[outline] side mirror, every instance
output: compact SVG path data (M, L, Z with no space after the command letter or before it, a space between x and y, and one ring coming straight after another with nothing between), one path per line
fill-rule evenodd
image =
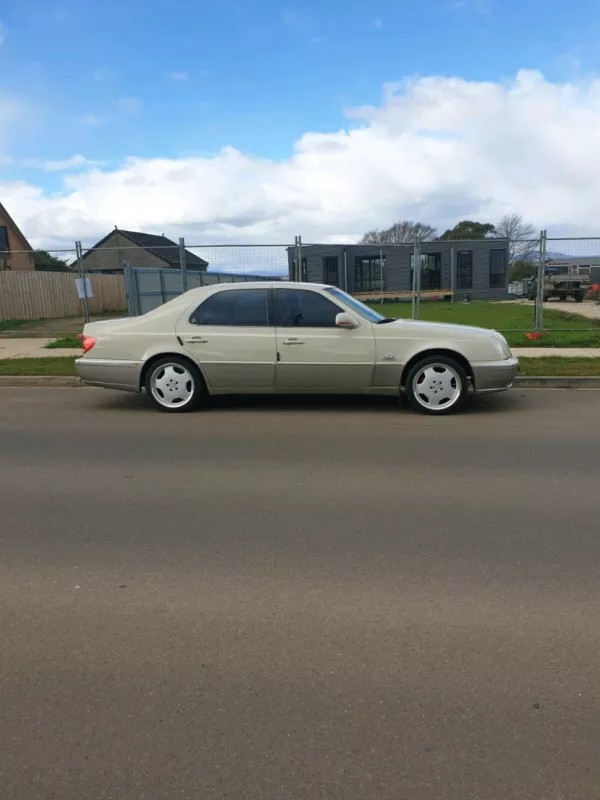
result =
M356 321L349 314L345 313L340 313L336 315L335 321L335 325L340 328L351 329L358 327Z

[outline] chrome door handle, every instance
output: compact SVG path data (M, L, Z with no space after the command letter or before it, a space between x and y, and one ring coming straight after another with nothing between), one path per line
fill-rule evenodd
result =
M192 336L185 339L186 343L206 343L209 341L205 338L204 338L197 336Z
M293 338L285 340L281 343L284 345L300 345L304 344L304 341L303 341Z

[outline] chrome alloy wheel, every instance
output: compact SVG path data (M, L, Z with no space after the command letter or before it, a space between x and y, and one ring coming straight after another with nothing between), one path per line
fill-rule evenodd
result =
M462 381L460 376L450 365L443 363L429 363L417 372L413 378L412 389L416 401L423 407L432 412L449 410L460 398L462 391Z
M179 363L163 363L155 369L150 380L150 390L155 401L166 409L180 408L188 404L194 396L195 388L195 382L194 377L188 369Z

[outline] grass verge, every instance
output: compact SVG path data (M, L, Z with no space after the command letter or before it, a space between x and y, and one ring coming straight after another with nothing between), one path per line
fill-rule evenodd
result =
M75 335L67 335L58 338L54 341L47 344L44 349L80 348L81 350L81 340Z
M40 358L0 359L0 376L75 376L75 359L72 357L44 357Z
M522 357L520 361L521 370L519 376L553 376L562 377L585 376L600 376L600 358L539 357ZM51 357L46 358L4 359L0 360L0 375L15 376L75 376L74 357Z
M470 325L503 331L511 347L600 347L600 320L586 318L576 313L570 313L544 307L544 326L548 329L554 329L538 340L530 340L522 333L510 331L517 329L531 331L534 326L534 307L516 303L477 301L466 303L453 303L438 301L421 302L420 311L420 318L425 321ZM369 303L373 309L386 316L402 318L410 318L411 306L409 302L385 303ZM564 329L598 329L591 331L572 332Z
M600 376L600 358L544 357L520 357L520 376L543 377L587 377Z

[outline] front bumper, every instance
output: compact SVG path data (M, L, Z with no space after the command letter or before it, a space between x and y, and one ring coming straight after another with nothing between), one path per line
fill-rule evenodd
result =
M142 362L110 359L98 359L83 357L75 361L77 374L86 385L135 392L140 392L140 379L142 367Z
M517 373L519 364L518 359L514 358L504 360L486 363L472 364L474 380L474 388L476 393L504 391L510 387Z

